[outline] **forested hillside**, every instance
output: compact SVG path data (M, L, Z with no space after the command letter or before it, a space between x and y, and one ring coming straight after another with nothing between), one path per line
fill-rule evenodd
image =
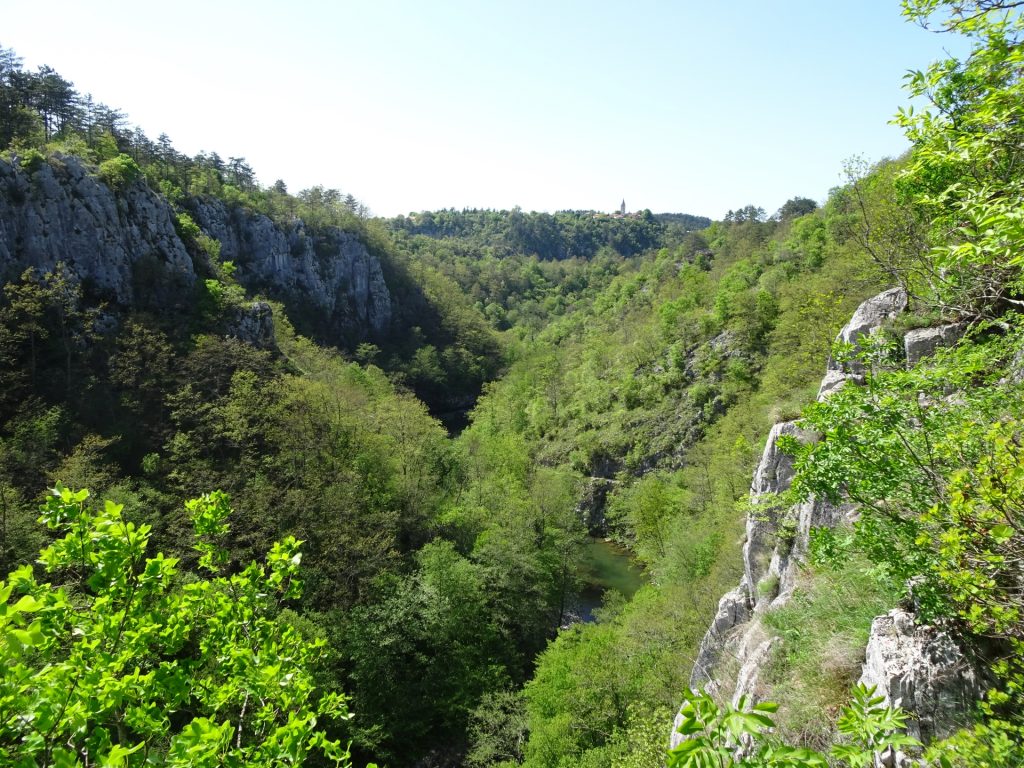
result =
M164 136L158 143L125 128L117 112L92 105L53 71L25 72L8 50L2 82L12 130L0 167L4 177L3 426L3 564L5 572L30 561L51 537L35 525L41 489L59 483L117 502L126 523L146 532L150 547L194 570L203 551L193 548L184 500L216 488L228 494L238 515L218 539L229 573L270 550L274 540L290 535L303 541L303 599L283 603L301 614L300 629L329 642L321 687L349 691L361 714L349 724L335 723L332 734L354 739L355 753L395 762L450 761L465 751L467 718L485 693L520 686L533 668L533 658L571 613L584 528L576 513L575 478L558 470L490 466L478 449L450 440L413 392L439 410L470 406L483 381L496 375L508 348L448 272L454 262L428 263L364 214L357 201L332 190L312 189L291 197L280 183L262 188L241 158L183 157ZM571 261L592 295L633 257L611 243L598 258ZM569 290L556 273L543 285L524 285L510 301ZM608 220L602 230L607 237L637 225L634 219ZM536 254L516 253L507 260L528 275ZM341 354L296 335L291 320L313 339L341 347ZM504 512L483 502L500 485ZM496 440L485 450L499 456L504 447ZM99 718L121 717L115 704ZM73 571L56 575L74 585Z
M0 762L16 765L308 765L601 767L869 765L877 752L885 765L1014 766L1022 764L1021 328L1021 16L1014 3L908 1L905 14L974 41L969 60L941 62L909 78L910 95L931 106L898 114L913 147L904 157L852 165L822 205L798 195L773 214L746 202L714 221L687 214L443 210L374 219L355 196L317 186L292 195L281 180L264 187L244 158L180 154L166 135L153 141L51 69L25 70L13 49L0 48L0 568L0 661ZM609 587L594 551L642 572L633 587ZM675 714L685 737L667 754ZM853 688L863 674L885 701ZM950 669L972 685L950 689Z

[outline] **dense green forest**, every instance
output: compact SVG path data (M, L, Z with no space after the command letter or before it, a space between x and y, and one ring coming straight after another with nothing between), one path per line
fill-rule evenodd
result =
M970 58L940 62L908 79L910 93L931 106L897 115L913 146L905 156L851 168L821 206L798 193L774 215L744 201L716 222L687 214L442 210L380 220L353 195L317 187L291 194L282 181L263 187L244 158L180 154L166 135L152 142L119 111L94 102L52 69L25 70L13 49L0 48L0 213L42 208L106 199L118 222L165 215L189 281L167 281L162 263L132 262L130 293L119 294L41 235L0 241L0 575L0 659L0 763L15 765L308 765L602 767L830 765L860 765L904 724L898 711L879 725L866 694L852 692L872 618L902 601L915 604L922 621L952 627L989 669L988 692L958 734L927 746L929 765L1020 766L1024 679L1021 403L1022 202L1022 20L1015 3L906 1L908 18L972 38ZM687 691L692 667L720 597L739 582L751 479L771 425L798 417L820 440L787 446L798 472L787 502L814 496L859 504L857 523L817 533L795 598L763 619L785 642L765 670L766 694L781 704L754 710ZM222 210L239 232L269 232L325 270L342 251L379 266L389 314L379 326L326 314L243 263L245 237L234 261L208 221ZM907 291L910 308L857 350L834 347L836 334L863 300L895 285ZM588 556L602 539L643 570L643 585L629 596L609 588L591 609ZM898 340L907 329L956 324L961 342L907 369ZM829 357L859 366L865 380L817 403L818 386ZM685 695L689 746L666 758L671 721ZM743 736L749 749L737 757L729 740Z

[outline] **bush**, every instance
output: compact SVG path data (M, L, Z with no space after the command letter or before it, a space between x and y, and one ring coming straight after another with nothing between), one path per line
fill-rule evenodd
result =
M37 149L29 148L19 154L19 161L22 168L29 172L34 172L40 168L46 163L46 158L44 154Z
M39 561L48 573L65 579L65 587L38 583L30 565L17 569L0 586L0 764L9 765L211 766L216 765L257 766L300 763L315 749L336 766L349 764L347 751L316 729L318 717L346 717L345 701L339 694L316 695L312 671L324 643L305 641L295 628L274 617L282 602L300 597L298 541L291 537L273 546L264 565L254 564L231 576L217 574L227 555L216 543L227 533L227 496L216 492L187 503L197 533L213 540L199 543L200 563L213 577L180 579L177 559L145 555L151 527L124 521L120 505L107 501L99 511L87 505L88 492L56 488L42 509L42 522L62 537L41 551Z
M845 742L833 745L827 755L813 750L789 746L772 734L776 723L768 716L777 711L778 705L772 702L756 703L748 708L746 695L741 697L735 707L730 705L720 708L707 693L687 691L680 713L682 722L678 729L686 738L666 755L668 768L704 768L709 765L724 768L825 768L832 765L860 768L881 764L895 752L921 746L919 742L903 733L908 714L897 707L885 706L883 697L875 695L875 689L859 685L854 690L853 702L839 716L838 728ZM737 754L737 743L743 745L742 756Z
M121 190L142 177L142 171L136 162L130 156L123 154L119 155L101 163L98 170L98 174L101 180L114 190Z
M193 241L201 235L201 229L187 212L179 212L175 219L174 225L179 238L185 241Z

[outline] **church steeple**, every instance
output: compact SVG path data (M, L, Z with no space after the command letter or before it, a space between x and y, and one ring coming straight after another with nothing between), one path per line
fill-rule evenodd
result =
M624 216L626 213L626 204L623 198L620 208L620 214Z

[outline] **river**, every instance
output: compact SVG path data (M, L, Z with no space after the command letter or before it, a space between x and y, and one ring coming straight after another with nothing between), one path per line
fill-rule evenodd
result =
M629 600L648 580L647 575L636 562L629 551L615 543L602 538L590 537L587 541L579 572L583 585L580 591L578 607L580 620L587 622L594 622L594 610L600 607L605 591L615 590Z

